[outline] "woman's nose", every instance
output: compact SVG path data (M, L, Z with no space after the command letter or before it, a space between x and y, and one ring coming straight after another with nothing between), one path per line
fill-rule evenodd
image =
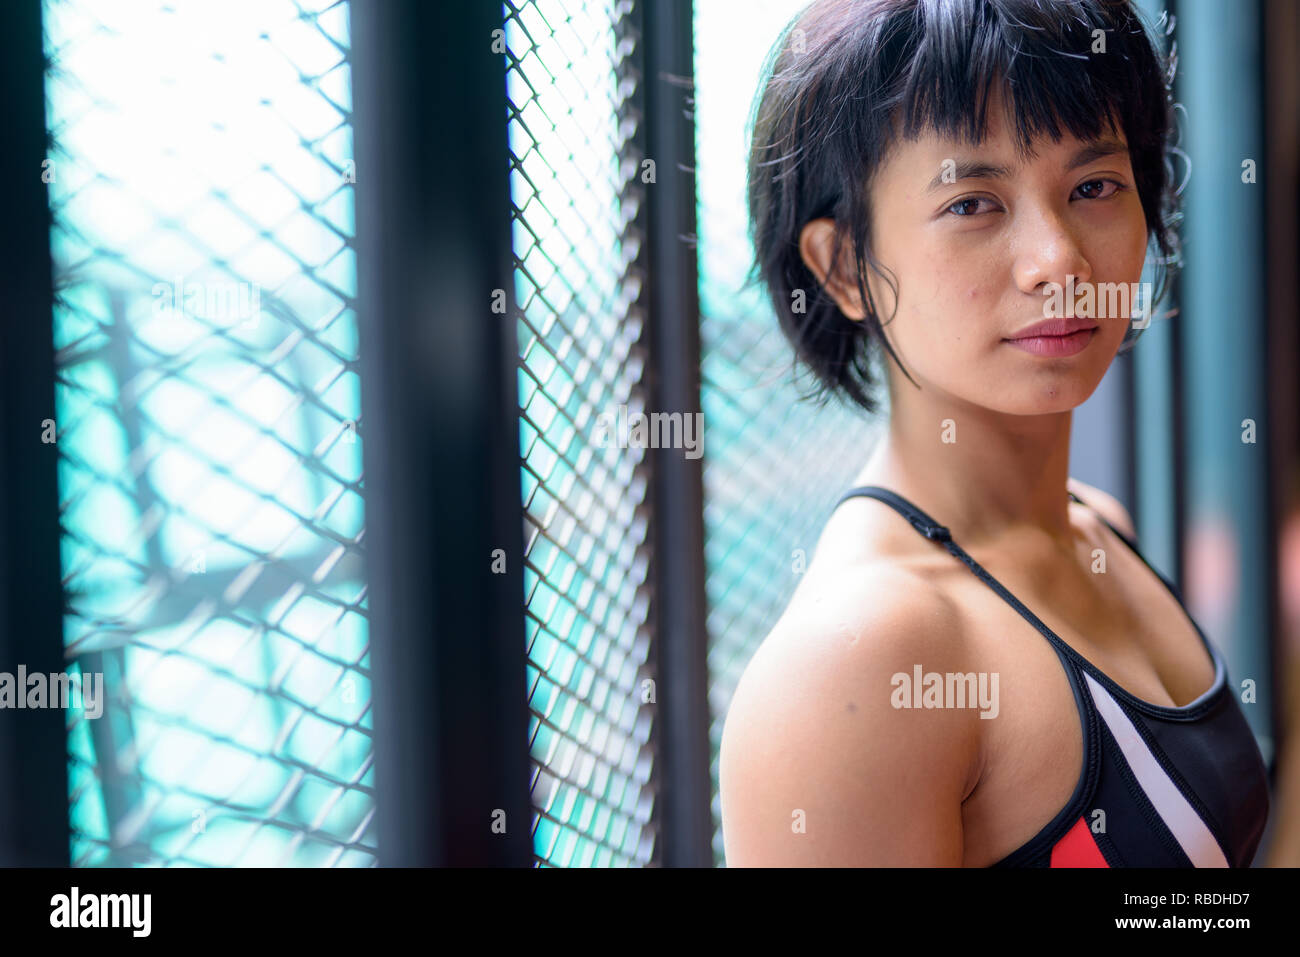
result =
M1014 268L1017 285L1026 293L1041 294L1046 283L1056 283L1064 287L1069 276L1073 276L1075 285L1089 281L1091 276L1091 267L1078 240L1067 221L1057 213L1045 211L1030 215L1020 224L1017 239L1018 250Z

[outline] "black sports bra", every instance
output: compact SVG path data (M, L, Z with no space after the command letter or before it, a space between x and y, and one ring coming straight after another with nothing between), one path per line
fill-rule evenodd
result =
M923 537L942 544L1041 633L1055 649L1069 678L1083 728L1083 768L1070 800L1038 834L992 866L1079 867L1249 867L1260 842L1269 811L1267 773L1259 747L1232 690L1223 658L1188 613L1215 666L1214 683L1203 695L1179 708L1146 703L1123 689L1061 639L951 539L949 531L903 497L876 485L851 488L835 505L857 495L877 498L901 513ZM1098 514L1099 518L1149 567L1187 612L1177 588L1146 561L1134 542Z

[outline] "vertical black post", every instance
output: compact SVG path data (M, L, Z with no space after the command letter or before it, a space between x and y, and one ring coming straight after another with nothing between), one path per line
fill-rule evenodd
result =
M1118 389L1122 413L1118 418L1117 427L1119 431L1118 452L1120 467L1118 471L1119 495L1136 524L1137 520L1135 512L1138 499L1136 418L1132 411L1136 408L1137 392L1134 381L1136 366L1131 353L1124 357Z
M1169 357L1169 374L1173 400L1169 425L1173 467L1173 481L1166 493L1172 501L1172 511L1174 516L1172 542L1174 561L1169 574L1182 591L1187 586L1185 546L1188 520L1187 492L1188 452L1187 431L1190 425L1185 404L1181 398L1185 393L1185 378L1182 360L1186 350L1184 328L1175 318L1170 330L1172 346ZM1180 305L1185 301L1184 284L1181 273L1173 283L1173 302Z
M1300 506L1300 488L1293 487L1300 473L1300 333L1295 320L1300 314L1300 280L1294 267L1300 259L1300 225L1293 211L1300 208L1300 67L1293 53L1300 44L1300 6L1286 0L1266 0L1260 22L1260 47L1264 52L1260 87L1264 92L1264 129L1268 131L1266 168L1282 173L1264 178L1267 239L1266 290L1269 400L1270 420L1267 514L1271 517L1271 543L1265 568L1269 581L1281 582L1279 538L1284 534L1285 522L1296 520L1291 510ZM1280 588L1274 590L1270 620L1276 623L1269 659L1269 670L1279 677L1270 724L1278 730L1278 760L1274 772L1296 752L1295 736L1300 727L1293 716L1295 705L1287 699L1285 675L1297 656L1286 640L1288 598ZM1288 801L1286 790L1275 791L1277 801ZM1264 847L1272 842L1266 833ZM1255 863L1264 863L1261 853Z
M360 346L366 507L379 851L383 865L529 865L531 853L522 559L523 540L510 223L504 44L500 3L431 4L421 0L352 4Z
M0 33L0 89L4 89L4 149L0 151L0 181L6 189L5 226L0 232L4 314L0 327L0 535L0 670L16 678L20 664L30 673L64 672L62 630L56 442L41 441L55 415L55 377L48 195L43 175L46 150L44 63L40 0L19 0L5 8L5 28ZM65 712L57 708L25 709L3 708L0 717L0 866L68 866L69 852Z
M651 449L654 599L658 672L660 861L664 866L710 866L711 834L707 680L707 649L702 458L687 458L683 448ZM693 416L700 414L700 333L697 277L692 5L690 0L641 2L646 157L655 161L656 181L645 190L647 296L649 337L648 387L651 410Z

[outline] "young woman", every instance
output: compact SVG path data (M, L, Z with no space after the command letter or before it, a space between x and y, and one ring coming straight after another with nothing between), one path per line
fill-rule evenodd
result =
M1169 159L1172 123L1166 64L1128 3L1109 0L818 0L798 16L774 49L754 118L749 193L756 266L797 355L824 387L876 413L880 365L889 399L887 429L830 518L790 605L749 664L730 705L719 756L722 818L727 865L1247 866L1255 854L1269 810L1266 771L1220 654L1189 617L1176 590L1138 552L1130 519L1116 500L1069 477L1071 411L1092 395L1114 358L1143 328L1131 302L1090 294L1138 282L1149 245L1160 266L1177 263L1176 205Z

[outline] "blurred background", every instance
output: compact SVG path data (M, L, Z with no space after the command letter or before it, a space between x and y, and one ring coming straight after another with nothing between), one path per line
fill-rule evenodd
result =
M730 696L749 657L786 605L834 503L867 458L882 421L798 400L806 386L749 270L744 188L748 116L765 55L805 0L521 0L434 5L411 0L18 0L3 52L9 147L0 158L11 217L5 233L0 466L0 668L104 674L105 712L0 710L0 863L88 866L340 866L474 864L553 866L723 866L716 751ZM1255 864L1300 865L1300 66L1300 6L1292 0L1140 2L1160 42L1176 45L1185 272L1150 327L1075 416L1072 474L1117 496L1134 515L1144 555L1177 583L1237 682L1254 681L1255 702L1243 705L1274 779L1273 815ZM618 411L703 413L703 456L598 441L595 422Z

